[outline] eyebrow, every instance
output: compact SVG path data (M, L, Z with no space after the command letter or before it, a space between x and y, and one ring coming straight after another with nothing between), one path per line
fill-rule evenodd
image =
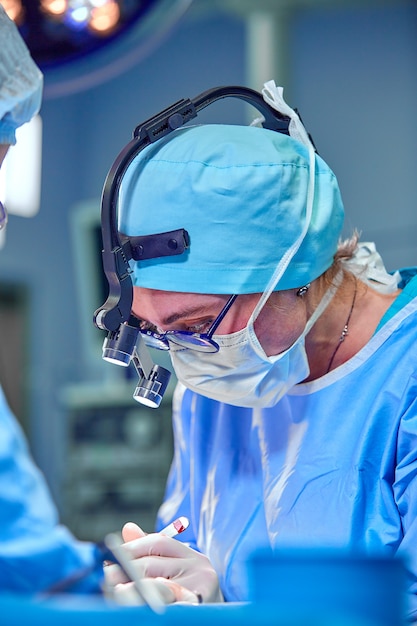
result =
M170 315L166 317L161 320L162 324L168 326L182 319L192 318L195 316L199 316L208 315L207 309L207 305L199 305L201 306L190 307L177 312Z

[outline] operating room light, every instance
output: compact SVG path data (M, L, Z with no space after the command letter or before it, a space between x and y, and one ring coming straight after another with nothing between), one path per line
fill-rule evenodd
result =
M1 4L10 18L18 24L20 24L21 20L23 19L24 11L21 0L1 0L0 4Z
M163 40L194 0L0 0L10 18L14 20L33 58L44 74L43 100L62 97L87 90L112 79L135 65Z
M118 22L120 17L120 10L118 4L115 2L111 2L104 6L98 6L92 10L90 25L90 29L98 33L99 34L108 32L114 28Z
M121 18L120 2L116 0L41 0L41 7L44 14L53 18L57 21L61 22L74 31L85 29L99 35L107 34L114 30Z
M41 4L44 11L47 13L58 16L64 14L67 8L67 0L43 0Z
M149 15L160 0L31 0L25 2L21 0L0 0L9 17L15 21L34 59L43 71L47 68L55 68L58 64L76 60L101 49L104 43L109 43L130 31L133 24Z
M82 25L88 22L89 18L89 12L86 6L82 6L80 7L76 7L67 12L67 18L71 24L72 22L77 25Z

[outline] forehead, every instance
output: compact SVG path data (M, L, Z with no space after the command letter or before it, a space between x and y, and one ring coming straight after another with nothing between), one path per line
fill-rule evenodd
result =
M227 296L210 294L204 294L173 292L144 288L135 286L133 292L133 301L132 310L135 315L141 319L157 324L166 323L183 317L195 315L204 315L218 310L224 303Z

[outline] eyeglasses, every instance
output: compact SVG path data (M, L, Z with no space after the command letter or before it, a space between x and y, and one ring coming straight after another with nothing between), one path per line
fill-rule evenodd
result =
M6 225L8 220L8 216L7 211L3 204L0 201L0 232Z
M171 330L161 333L156 332L150 329L141 329L141 334L144 341L147 346L161 350L170 350L170 343L201 352L219 352L219 345L211 338L237 297L237 295L232 295L228 300L219 314L210 326L207 332L203 333L181 330Z

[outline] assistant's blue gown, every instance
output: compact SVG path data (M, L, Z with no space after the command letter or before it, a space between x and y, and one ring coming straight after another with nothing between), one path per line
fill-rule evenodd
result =
M402 552L407 555L412 615L417 619L417 281L417 269L403 272L403 291L390 308L369 343L346 363L315 381L298 385L272 409L239 408L205 398L182 387L178 388L174 402L174 419L175 452L165 500L159 512L158 528L180 515L189 516L191 524L183 539L208 556L219 575L222 590L227 601L240 601L248 598L248 586L243 565L251 552L262 546L293 546L341 547L394 555Z
M41 591L45 591L59 582L85 571L90 571L78 584L68 586L67 591L99 593L102 575L102 567L94 546L90 543L77 541L66 528L58 523L56 510L42 474L34 464L28 451L26 442L19 426L7 405L3 392L0 387L0 592L21 593L30 594Z

